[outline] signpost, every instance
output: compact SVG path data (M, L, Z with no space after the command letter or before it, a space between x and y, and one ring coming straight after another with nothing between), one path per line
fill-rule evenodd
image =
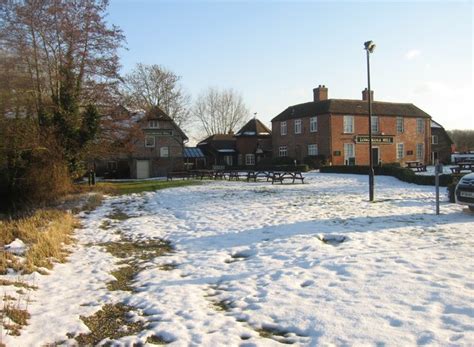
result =
M435 162L435 176L436 196L436 215L439 215L440 213L439 198L439 175L443 173L443 165L439 163L439 162L438 158Z

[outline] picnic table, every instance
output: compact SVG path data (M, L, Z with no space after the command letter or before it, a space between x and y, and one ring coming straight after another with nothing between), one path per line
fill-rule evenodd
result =
M279 181L282 185L284 180L291 180L293 184L294 182L295 184L295 180L299 180L303 185L304 183L304 177L303 177L301 172L299 171L274 171L270 176L272 180L273 185L275 181Z
M272 177L272 171L266 171L264 170L254 171L251 170L247 172L247 181L254 180L252 181L256 182L258 178L263 178L267 180L268 182Z
M421 172L422 171L427 171L426 169L426 165L424 164L420 161L406 161L405 164L406 164L406 168L409 168L415 171Z
M467 162L457 162L455 167L452 167L450 168L453 174L458 174L462 172L460 171L470 171L474 172L474 162L470 161L465 161Z
M193 174L189 171L172 171L167 173L167 180L173 180L173 178L189 179L193 177Z

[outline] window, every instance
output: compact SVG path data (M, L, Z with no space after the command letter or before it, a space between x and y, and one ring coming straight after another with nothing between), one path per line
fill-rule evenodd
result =
M420 118L417 118L416 122L417 126L417 133L420 134L424 133L425 124L424 119Z
M145 147L155 147L155 138L156 137L152 136L147 135L145 138Z
M149 121L148 122L148 127L151 128L159 128L159 124L158 120L151 120Z
M287 133L287 123L288 122L284 121L280 123L280 134L282 135L286 135Z
M310 120L310 132L317 132L318 130L318 126L317 117L311 117Z
M436 135L432 135L432 144L437 145L438 143L438 136Z
M372 116L371 119L371 129L372 133L379 133L379 117L375 116Z
M301 121L301 119L296 119L294 122L294 130L295 134L301 134L302 130Z
M223 157L225 165L230 166L234 165L233 164L233 156L231 156L227 155L229 156L224 156L224 159Z
M396 124L397 129L397 133L403 133L404 131L404 118L402 117L397 117Z
M397 160L402 160L404 157L404 144L402 143L398 143L397 146L397 151L396 156Z
M422 161L424 158L424 144L422 143L418 143L416 146L416 159Z
M317 144L309 144L308 147L308 156L317 156L318 154L318 149Z
M287 146L280 146L279 149L279 157L287 157L288 153Z
M345 143L344 146L344 159L345 165L355 165L355 147L353 143Z
M344 121L344 133L353 133L354 131L354 117L349 115L345 115L344 118L343 123Z
M169 157L169 147L161 147L160 150L160 157Z
M255 165L255 155L253 154L246 154L245 157L245 164L248 166Z

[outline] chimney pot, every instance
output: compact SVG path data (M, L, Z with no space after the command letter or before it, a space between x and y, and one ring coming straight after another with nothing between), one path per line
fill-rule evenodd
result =
M367 101L368 99L368 88L365 88L362 92L362 100ZM370 96L372 101L374 100L374 92L372 89L370 92Z
M313 89L313 98L314 102L318 102L323 100L327 100L328 98L328 90L325 85L319 85L318 87Z

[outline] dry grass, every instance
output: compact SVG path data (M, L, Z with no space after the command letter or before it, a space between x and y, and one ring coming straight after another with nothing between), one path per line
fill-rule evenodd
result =
M103 340L107 338L114 340L126 336L134 335L145 328L144 323L139 321L135 322L130 322L130 314L133 309L130 307L120 303L114 305L106 304L97 312L93 315L88 317L80 316L81 319L90 330L91 331L87 334L82 333L75 337L76 340L81 346L86 345L96 345Z
M65 262L68 253L64 247L72 242L72 233L77 224L75 218L69 213L57 210L37 210L33 215L15 220L0 222L0 247L10 243L18 237L27 245L28 249L24 257L24 261L20 261L18 257L8 252L3 252L0 256L0 273L6 273L8 267L22 273L30 273L40 268L52 268L54 261Z
M25 296L21 295L17 298L4 294L2 302L2 306L0 306L0 332L2 327L8 335L19 336L22 328L28 324L28 320L30 319L30 315L27 310L28 308L29 299ZM1 341L1 335L0 337L0 343Z

